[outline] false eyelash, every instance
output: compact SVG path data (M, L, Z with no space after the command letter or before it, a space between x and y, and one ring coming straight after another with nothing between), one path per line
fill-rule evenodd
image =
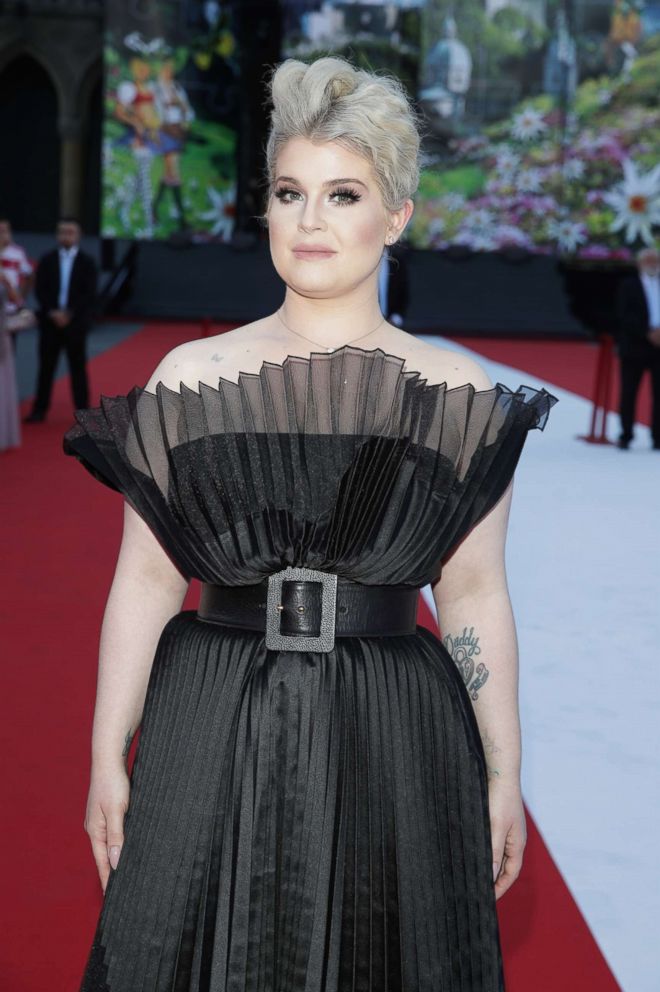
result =
M358 202L361 198L362 195L349 188L340 188L335 190L334 190L331 196L341 195L348 198L342 202ZM292 188L284 187L280 187L274 194L274 196L284 202L291 202L284 199L289 193L298 193L299 191Z
M332 195L340 194L348 198L350 202L358 202L361 198L361 194L360 194L349 188L337 188Z

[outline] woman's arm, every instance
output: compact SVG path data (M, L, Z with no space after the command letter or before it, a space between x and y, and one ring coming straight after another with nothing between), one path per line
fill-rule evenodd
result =
M131 741L141 721L147 686L159 637L167 621L180 610L187 590L188 582L175 567L142 518L125 502L123 535L116 568L104 615L101 633L97 689L92 738L92 776L85 821L104 891L111 866L116 867L123 840L123 818L128 805L129 791L127 759Z
M433 590L443 642L452 656L466 684L478 723L487 762L495 889L498 898L510 887L520 871L526 834L520 783L521 741L518 705L518 651L515 627L505 571L505 543L512 491L511 484L496 505L467 536L444 566L441 578Z
M127 756L127 739L132 739L140 723L147 685L158 640L167 621L180 610L189 583L175 567L141 517L125 501L124 506L124 530L115 573L106 606L101 632L97 694L92 740L92 761L108 764L118 763Z

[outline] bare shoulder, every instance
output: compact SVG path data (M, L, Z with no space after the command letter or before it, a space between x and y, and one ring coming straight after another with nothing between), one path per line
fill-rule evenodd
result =
M156 386L160 383L173 390L178 389L181 381L187 382L193 355L197 341L188 341L177 346L164 355L152 373L145 387L148 392L156 392Z
M398 332L402 336L395 341L399 350L393 349L395 353L406 359L406 368L412 371L416 371L431 384L446 382L449 389L469 383L479 390L492 388L493 382L481 364L468 355L421 340L403 332Z
M256 345L263 334L263 319L217 335L186 341L167 352L154 370L146 386L148 392L155 392L157 383L161 382L168 388L178 391L182 383L196 390L200 381L217 385L219 377L234 378L238 367L250 363L251 345Z

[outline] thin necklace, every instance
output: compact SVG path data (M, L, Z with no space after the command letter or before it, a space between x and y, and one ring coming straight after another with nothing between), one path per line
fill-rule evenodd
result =
M330 346L324 345L317 341L292 329L284 320L280 312L281 308L276 312L283 325L292 333L316 345L329 353L334 352L338 347L342 347L360 340L374 333L382 324L386 319L384 315L376 326L370 331L356 338L351 339L340 346Z

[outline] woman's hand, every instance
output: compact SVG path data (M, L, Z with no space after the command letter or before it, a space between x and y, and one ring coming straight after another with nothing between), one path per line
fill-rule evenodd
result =
M116 768L92 769L91 783L88 797L84 828L89 836L102 887L104 894L111 869L116 869L123 843L123 826L125 814L128 808L130 789L130 782L126 767L119 763Z
M509 785L495 781L489 784L489 808L492 844L495 893L497 900L509 889L520 873L527 836L525 815L521 792L518 785Z

